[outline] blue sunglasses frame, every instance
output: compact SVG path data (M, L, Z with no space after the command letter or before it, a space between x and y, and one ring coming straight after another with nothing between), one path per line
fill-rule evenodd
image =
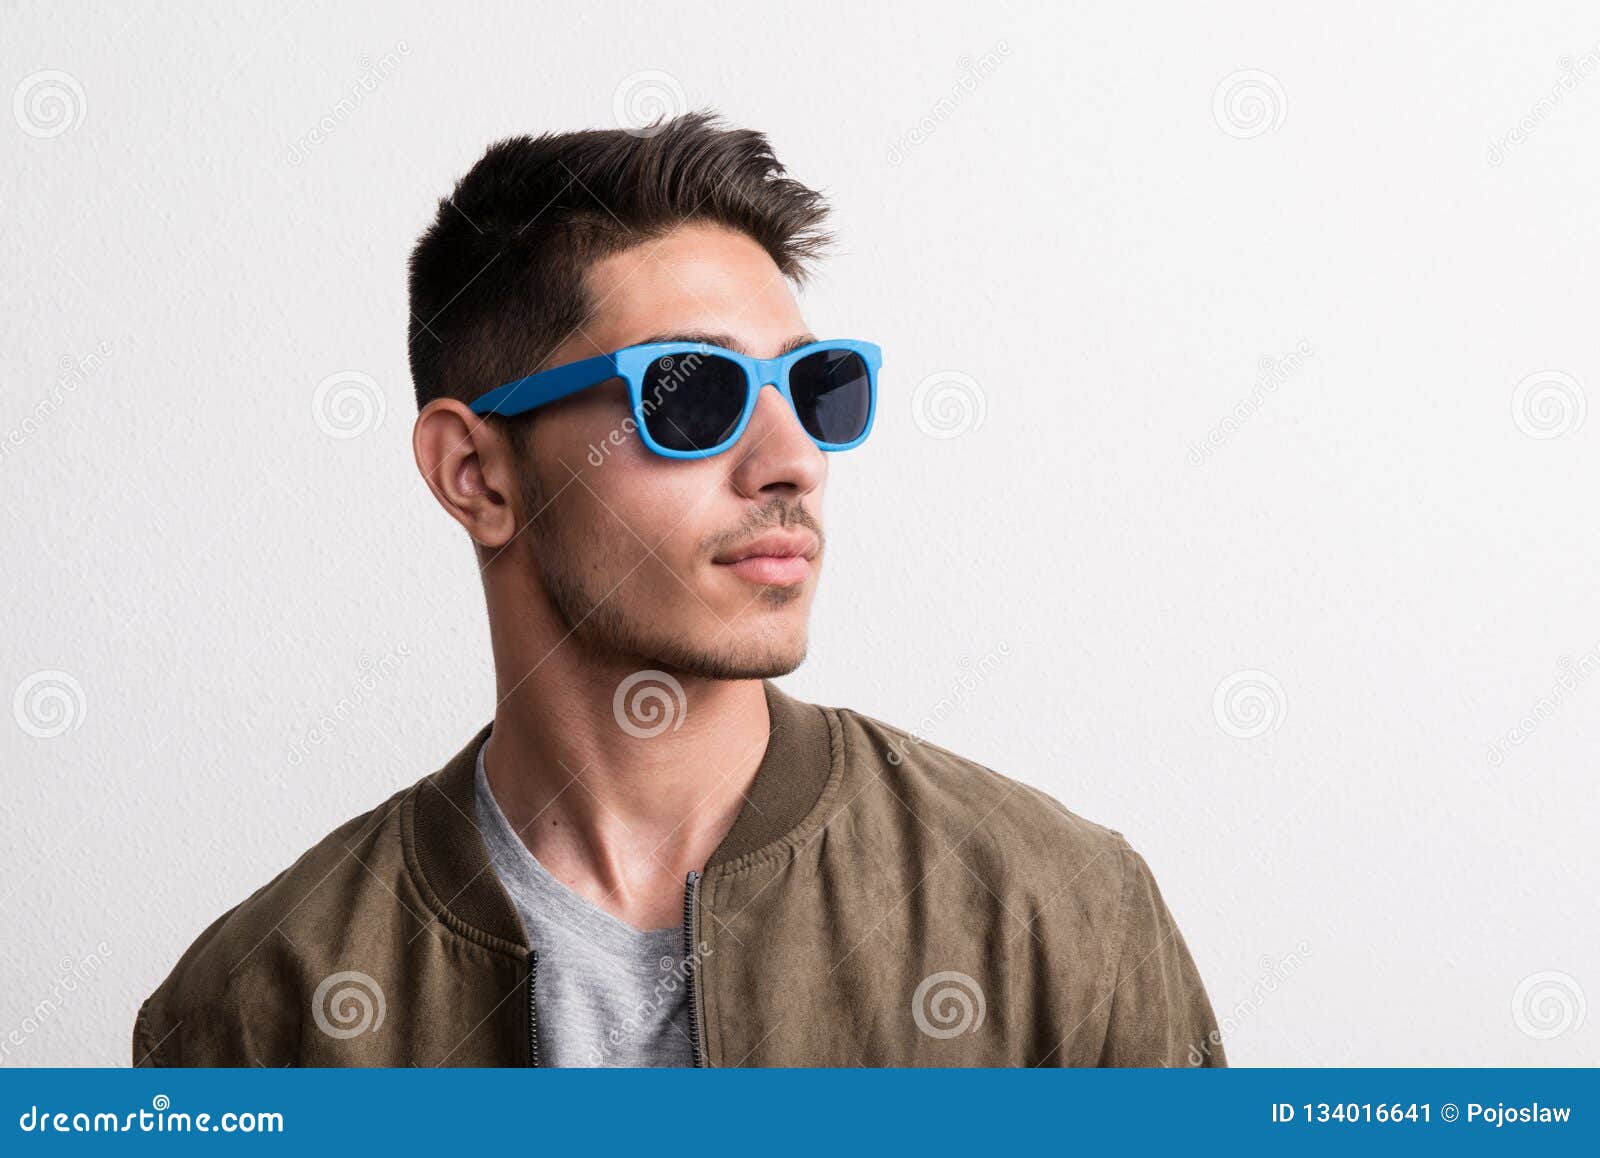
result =
M640 344L536 373L488 391L470 404L477 415L513 416L525 413L620 377L627 383L633 419L641 439L652 452L668 458L687 459L707 458L723 452L739 441L747 426L763 387L773 385L793 410L794 402L789 386L789 371L799 360L820 352L845 351L858 355L868 370L868 413L861 435L845 443L828 443L806 432L820 449L834 453L859 446L871 432L875 414L882 357L880 347L870 342L842 339L813 342L774 359L757 359L713 344L690 342L667 342ZM747 379L747 395L741 415L729 438L708 449L680 450L662 446L650 435L643 393L645 371L661 358L694 355L722 357L742 367Z

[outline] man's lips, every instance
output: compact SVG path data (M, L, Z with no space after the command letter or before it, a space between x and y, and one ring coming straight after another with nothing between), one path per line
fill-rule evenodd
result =
M714 562L750 582L770 586L791 586L803 582L809 577L819 546L817 538L809 532L786 531L768 533L716 556Z

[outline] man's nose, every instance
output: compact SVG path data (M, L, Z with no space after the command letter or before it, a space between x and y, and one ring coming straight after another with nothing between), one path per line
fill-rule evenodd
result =
M821 483L826 471L825 455L805 431L792 407L773 385L762 386L749 423L741 439L729 453L738 457L729 479L740 493L752 499L769 497L786 492L796 495L808 494Z

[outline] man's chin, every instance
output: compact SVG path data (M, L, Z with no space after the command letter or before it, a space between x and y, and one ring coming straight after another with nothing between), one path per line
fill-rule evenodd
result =
M803 633L791 640L723 640L706 642L682 641L661 649L655 660L661 666L693 678L724 680L770 679L790 674L802 664L806 655L806 639Z

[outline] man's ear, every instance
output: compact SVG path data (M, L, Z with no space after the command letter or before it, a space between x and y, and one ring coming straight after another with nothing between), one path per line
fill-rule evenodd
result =
M514 497L519 494L519 465L509 439L496 425L473 413L468 406L454 399L439 399L428 404L419 414L413 431L413 447L417 466L438 501L478 544L493 551L505 545L517 533Z

